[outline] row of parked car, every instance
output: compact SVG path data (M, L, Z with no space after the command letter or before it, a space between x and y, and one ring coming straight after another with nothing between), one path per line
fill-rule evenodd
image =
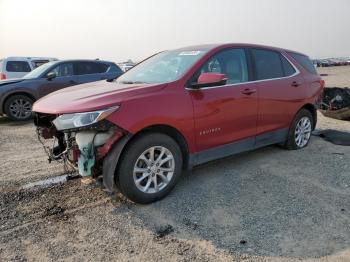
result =
M54 58L32 57L10 57L0 60L0 115L5 114L10 118L17 121L22 120L27 120L31 118L31 111L33 103L40 98L48 94L63 88L76 85L102 80L106 80L111 81L120 76L123 72L119 66L112 62L97 60L59 60Z
M350 65L350 58L329 58L327 59L317 59L313 60L314 65L318 67L322 67L339 66Z

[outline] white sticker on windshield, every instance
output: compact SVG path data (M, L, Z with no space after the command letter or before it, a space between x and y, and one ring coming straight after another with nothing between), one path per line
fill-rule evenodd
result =
M195 56L200 54L202 52L200 51L184 51L179 54L181 56Z

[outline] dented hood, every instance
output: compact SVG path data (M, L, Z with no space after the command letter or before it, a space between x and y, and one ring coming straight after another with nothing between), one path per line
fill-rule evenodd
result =
M92 111L113 106L118 105L127 99L132 99L140 96L144 96L156 91L160 90L166 86L166 84L119 84L115 82L99 81L97 82L79 85L63 89L52 93L35 102L32 111L42 113L53 114L74 113Z

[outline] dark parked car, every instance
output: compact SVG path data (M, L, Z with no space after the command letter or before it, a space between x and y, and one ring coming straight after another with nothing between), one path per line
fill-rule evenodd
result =
M329 60L325 59L320 59L322 60L317 60L317 66L320 67L327 67L332 66L331 62Z
M95 60L67 60L63 61L55 61L47 63L37 68L23 77L24 78L0 81L0 115L5 114L10 118L14 120L28 120L31 116L32 104L38 99L48 94L63 88L75 85L102 80L111 80L116 78L122 74L122 70L114 63L105 61Z

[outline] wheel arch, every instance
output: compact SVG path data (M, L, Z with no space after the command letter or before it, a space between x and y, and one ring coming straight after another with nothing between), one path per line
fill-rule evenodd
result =
M313 118L313 127L312 129L314 130L316 126L317 122L317 110L316 106L310 103L303 105L298 111L298 113L301 109L305 109L307 110L312 114Z
M9 99L14 96L19 95L27 96L28 97L33 100L34 103L36 100L36 98L31 94L27 92L21 91L17 91L19 92L14 92L9 94L5 96L3 100L1 110L2 108L2 112L5 112L5 105L8 100Z
M188 145L185 138L184 137L179 130L169 125L159 124L157 125L153 125L146 127L142 129L132 136L128 143L135 138L146 133L162 133L167 135L174 139L175 141L179 146L181 150L182 156L183 158L184 168L187 169L189 162L189 152Z
M185 139L179 131L175 128L171 126L167 125L160 124L158 125L153 125L145 127L133 134L129 133L123 137L117 142L107 154L103 161L103 179L105 187L111 192L117 191L116 185L118 178L116 177L116 173L119 167L120 162L120 158L123 154L131 141L140 136L149 133L160 133L165 134L171 137L179 146L182 154L183 162L183 169L190 169L189 156L189 151L187 143Z

